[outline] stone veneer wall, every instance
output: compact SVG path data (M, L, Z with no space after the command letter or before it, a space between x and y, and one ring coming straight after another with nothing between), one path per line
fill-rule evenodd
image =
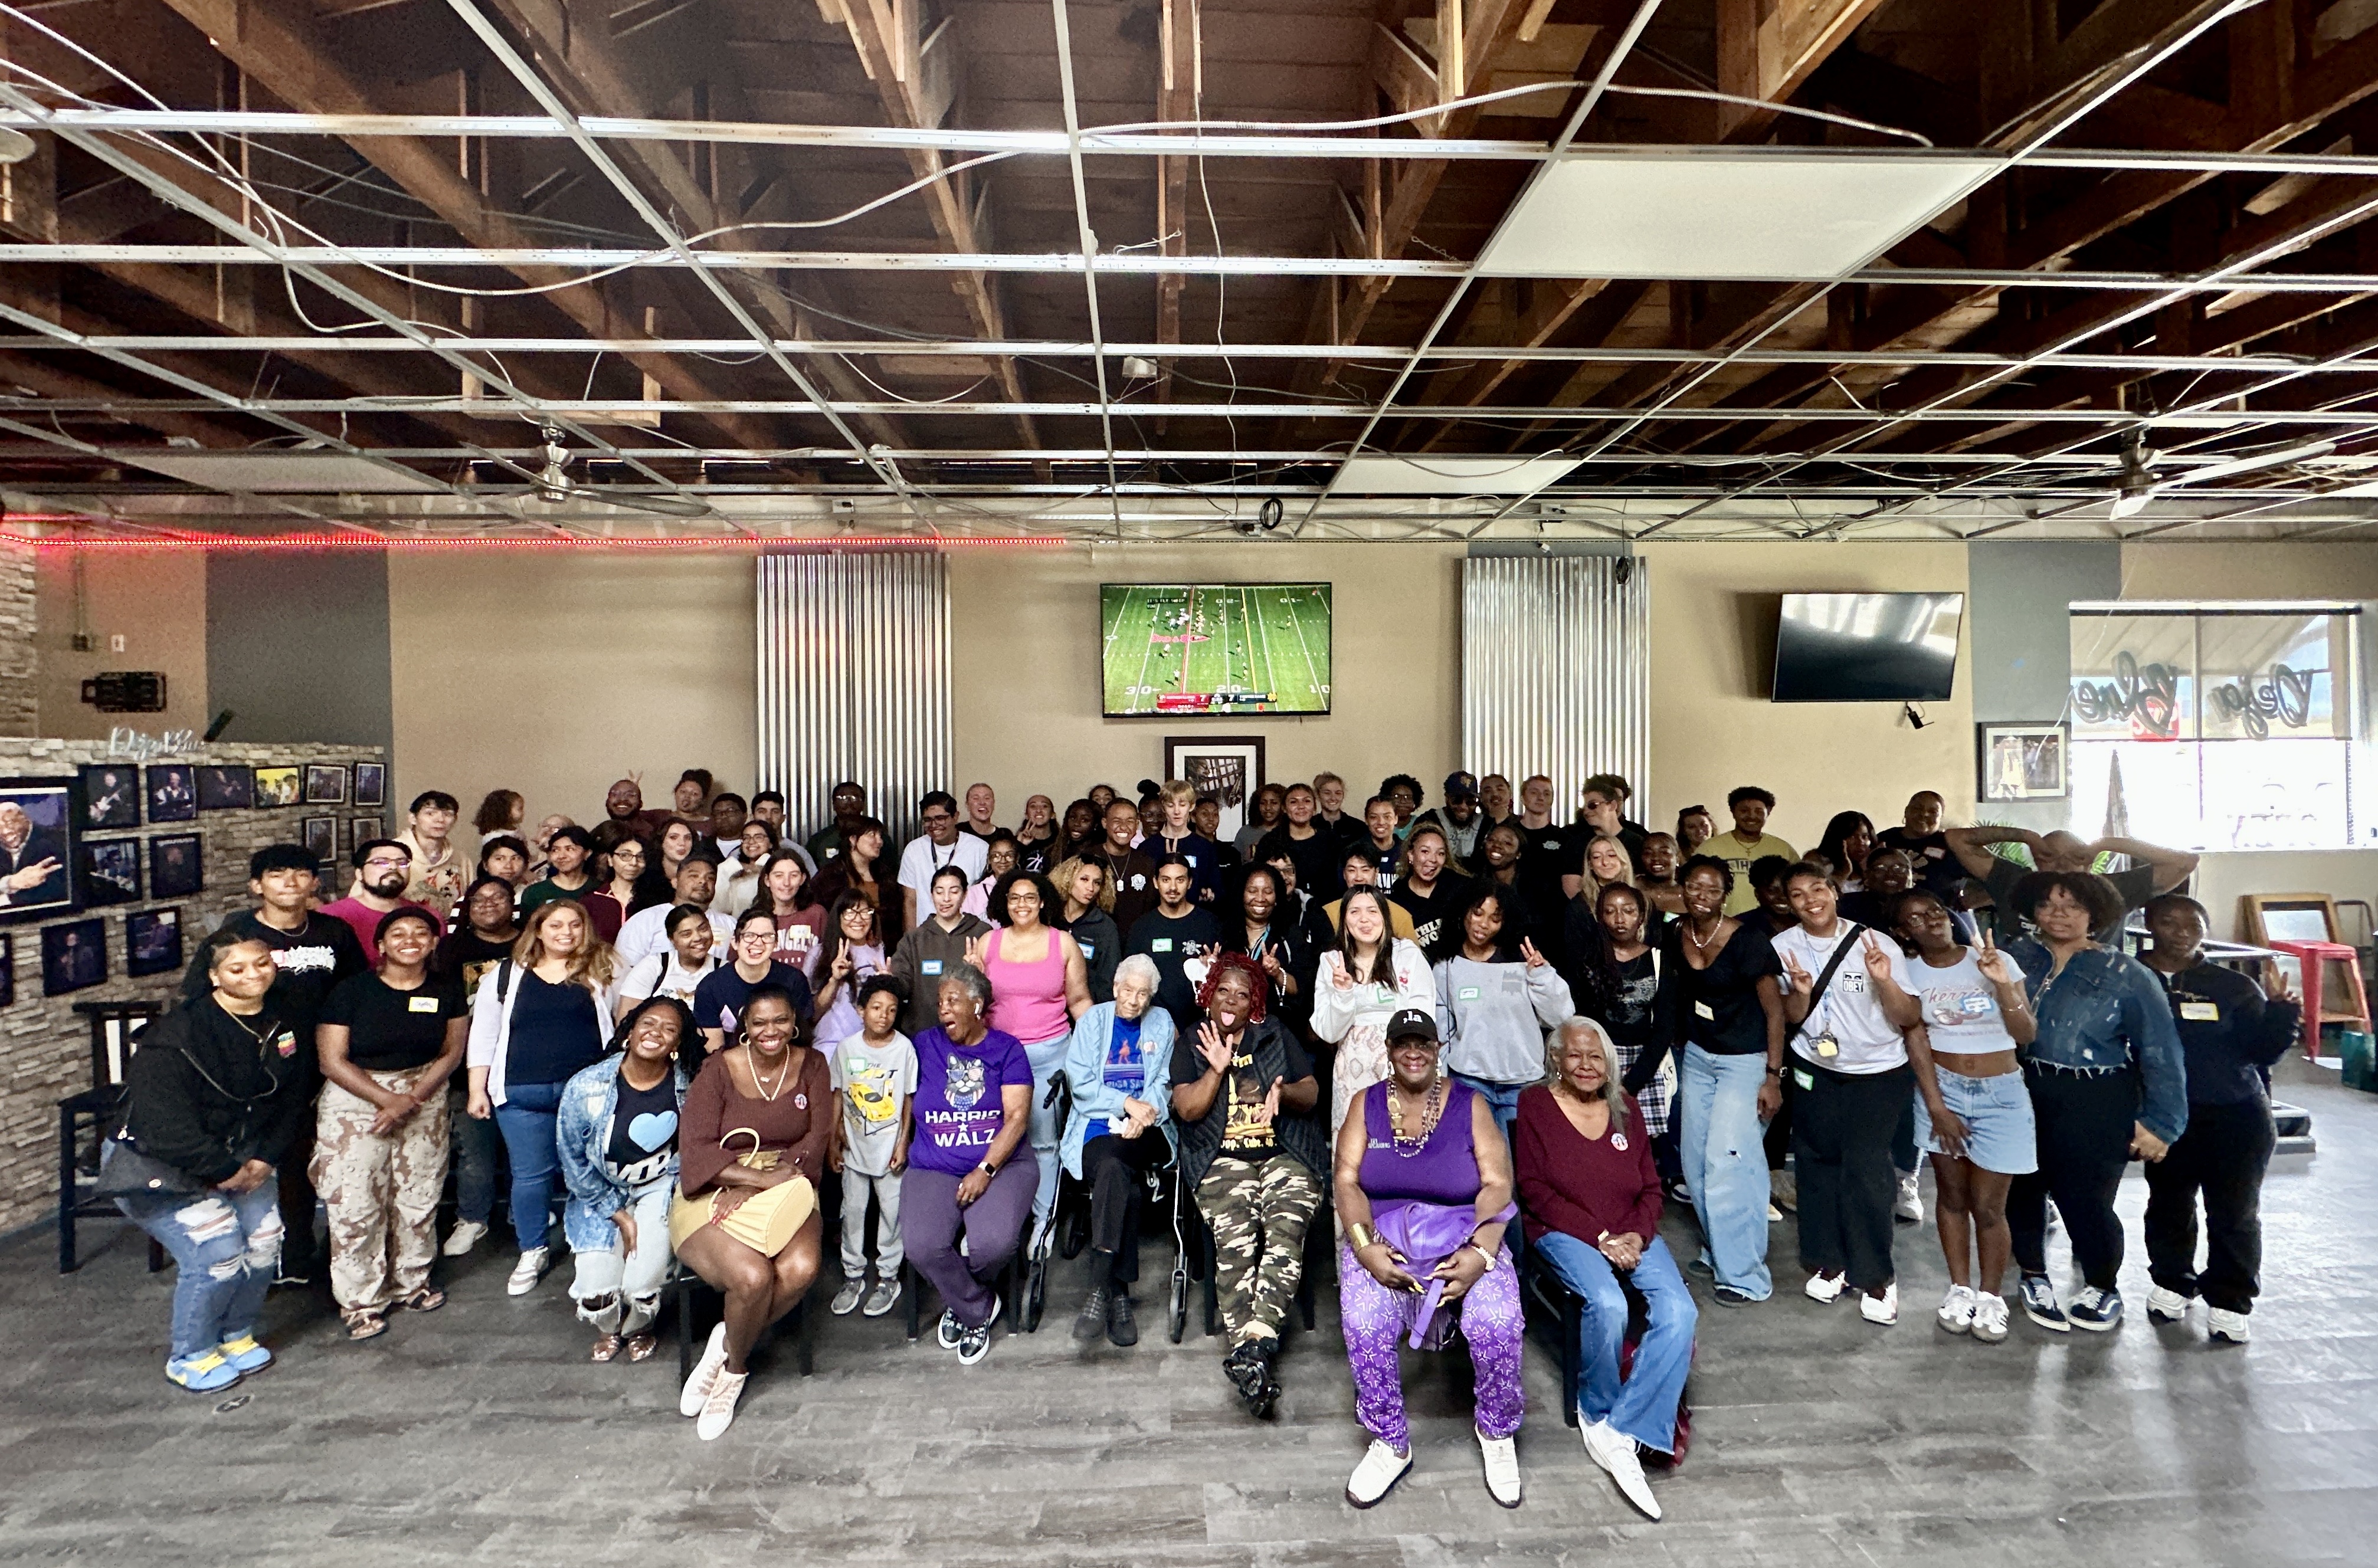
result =
M35 551L24 545L0 545L0 736L33 734L37 728L37 673L35 577Z
M56 1101L90 1086L89 1019L71 1011L77 1002L169 996L180 976L126 976L125 916L139 910L180 908L186 953L228 913L248 905L246 863L254 849L273 842L302 842L302 820L308 816L334 816L341 856L353 847L352 820L371 810L348 805L200 812L194 821L102 831L99 836L164 836L195 832L201 838L204 887L186 899L150 899L0 927L13 945L14 1003L0 1011L0 1235L54 1214L56 1199ZM42 995L41 933L42 927L95 916L105 919L109 978L103 985L51 999ZM70 777L82 763L122 762L103 742L0 736L0 776L17 778ZM215 743L165 760L226 765L277 766L384 760L378 747ZM0 629L0 721L14 722L4 656L14 642ZM0 623L15 612L10 563L0 556ZM392 808L381 808L383 821L395 820ZM143 888L149 886L143 848Z

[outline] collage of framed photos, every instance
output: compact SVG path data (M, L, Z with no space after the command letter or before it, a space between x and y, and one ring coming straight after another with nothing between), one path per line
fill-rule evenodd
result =
M120 904L190 897L205 890L200 814L217 810L345 808L302 818L302 841L326 861L384 832L386 766L376 762L257 767L167 762L83 764L74 778L0 778L0 926L21 924ZM102 984L110 975L104 918L90 916L41 928L42 994L55 996ZM181 910L135 910L126 916L125 975L135 977L178 971L186 961ZM15 1001L14 936L0 930L0 1008ZM173 828L187 822L191 831L134 834L140 827Z

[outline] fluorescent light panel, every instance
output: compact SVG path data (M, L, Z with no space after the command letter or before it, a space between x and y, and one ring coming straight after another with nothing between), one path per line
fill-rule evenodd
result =
M1578 458L1561 455L1531 458L1504 455L1432 455L1411 458L1372 455L1352 457L1344 463L1335 492L1351 495L1458 497L1493 495L1525 496L1557 482L1580 463Z
M272 450L135 452L117 449L112 457L195 485L227 493L263 494L378 494L440 492L446 487L434 480L399 467L341 452Z

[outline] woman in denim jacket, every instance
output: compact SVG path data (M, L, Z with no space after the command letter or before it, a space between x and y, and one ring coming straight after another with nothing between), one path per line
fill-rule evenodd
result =
M613 1361L624 1347L631 1362L652 1356L656 1342L650 1331L671 1258L667 1216L679 1167L678 1120L689 1083L679 1064L681 1048L696 1038L696 1021L681 1001L658 996L639 1004L619 1026L625 1049L578 1072L565 1085L558 1109L557 1146L568 1194L563 1227L576 1264L570 1292L580 1318L599 1330L590 1354L596 1362Z
M1150 1005L1161 979L1152 960L1136 953L1122 960L1113 976L1113 1000L1096 1004L1075 1023L1063 1069L1073 1097L1059 1152L1064 1171L1091 1188L1092 1283L1075 1325L1075 1338L1087 1343L1103 1335L1120 1347L1136 1341L1129 1291L1138 1274L1137 1243L1139 1209L1146 1191L1145 1173L1171 1162L1173 1154L1169 1090L1176 1034L1169 1012Z
M2025 1315L2052 1332L2112 1330L2120 1322L2122 1303L2116 1287L2125 1239L2113 1203L2130 1156L2157 1162L2186 1128L2188 1107L2182 1047L2160 984L2141 963L2096 940L2116 928L2123 914L2121 898L2102 878L2082 872L2048 872L2025 877L2015 892L2014 909L2036 923L2040 939L2020 938L2006 949L2023 970L2037 1023L2036 1036L2022 1052L2036 1126L2038 1169L2012 1182L2007 1213ZM2085 1282L2069 1310L2060 1304L2046 1269L2046 1201L2053 1197Z

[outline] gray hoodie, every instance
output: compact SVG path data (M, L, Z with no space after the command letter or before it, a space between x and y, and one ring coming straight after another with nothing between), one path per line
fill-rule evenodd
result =
M1546 1072L1545 1036L1575 1011L1569 986L1550 964L1531 968L1523 962L1480 963L1457 954L1435 964L1439 1031L1446 1043L1445 1059L1448 1071L1497 1084L1541 1083Z

